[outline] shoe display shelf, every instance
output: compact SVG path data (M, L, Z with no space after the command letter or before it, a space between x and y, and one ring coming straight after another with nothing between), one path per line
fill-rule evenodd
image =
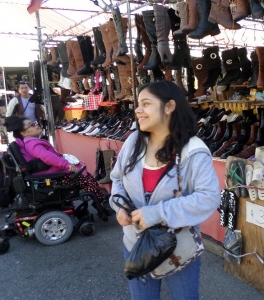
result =
M260 261L255 253L244 257L243 257L240 264L231 263L226 260L224 262L224 268L226 272L243 281L251 285L264 294L264 266L261 262L261 258L264 259L264 201L257 199L253 201L249 197L245 198L240 197L238 200L238 207L236 219L236 230L241 230L242 240L242 247L241 254L244 254L256 251L260 257ZM228 157L226 161L226 167L225 176L227 176L232 161L237 160L235 157ZM253 165L253 162L241 159L245 165ZM246 171L244 175L246 177L247 182L252 181L247 177L251 175ZM228 180L229 186L233 186L230 180ZM264 177L259 179L264 181ZM249 182L248 185L252 185Z

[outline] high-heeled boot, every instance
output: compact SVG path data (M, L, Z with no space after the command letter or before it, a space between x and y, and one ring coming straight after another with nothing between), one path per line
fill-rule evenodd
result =
M264 47L256 47L256 53L258 57L259 67L258 77L257 82L257 88L263 89L264 87Z
M97 27L92 27L93 32L94 36L94 41L98 50L98 57L91 61L91 65L100 65L104 63L106 59L106 51L105 46L103 40L102 34L99 26Z
M180 37L183 33L182 28L188 24L188 9L187 2L182 1L177 3L177 10L180 20L180 28L177 30L173 32L173 37L176 38L180 35Z
M142 50L142 37L140 25L140 18L139 14L135 14L135 23L137 31L137 36L134 45L134 50L136 54L135 59L138 64L139 64L143 61L144 57Z
M182 32L186 34L188 34L192 31L196 29L198 26L199 21L198 16L196 0L188 0L186 1L188 8L188 23L182 27Z

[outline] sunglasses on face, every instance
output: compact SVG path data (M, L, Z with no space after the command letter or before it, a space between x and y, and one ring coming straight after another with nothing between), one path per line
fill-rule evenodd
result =
M30 122L32 123L28 123L26 128L24 128L24 131L30 128L30 127L34 127L38 126L38 123L34 122Z

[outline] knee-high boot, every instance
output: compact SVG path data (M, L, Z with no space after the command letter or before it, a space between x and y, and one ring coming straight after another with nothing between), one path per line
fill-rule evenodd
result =
M67 70L69 67L69 60L68 60L66 44L65 42L60 42L57 47L59 56L61 62L62 68L62 76L68 78L66 77L70 77L68 73L67 74Z
M121 91L120 93L116 95L116 99L122 99L128 96L131 96L132 92L131 88L132 86L132 78L131 65L132 64L128 63L124 65L118 64L117 69L118 67L118 71L121 87Z
M67 41L66 42L66 47L69 64L69 66L67 72L70 75L74 75L77 71L77 67L74 57L72 47L72 45L74 41L69 40Z
M93 30L95 43L98 50L98 57L90 62L92 63L90 64L95 65L100 65L104 63L106 58L106 53L105 46L103 40L101 31L99 26L97 27L93 27L92 30Z
M208 71L205 62L204 57L200 57L192 60L192 65L194 74L198 81L198 88L194 94L194 97L198 97L206 94L206 88L203 86L207 80L208 76Z
M134 50L136 54L136 59L135 59L138 64L139 64L143 61L144 57L142 50L142 37L140 25L140 18L139 14L135 14L135 23L137 31L137 35L134 46Z

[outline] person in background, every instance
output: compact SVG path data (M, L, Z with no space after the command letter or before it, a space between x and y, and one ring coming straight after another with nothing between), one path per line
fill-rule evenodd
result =
M19 92L18 96L13 98L9 103L7 108L6 117L13 116L11 115L24 116L26 117L33 122L40 121L45 118L44 107L40 104L34 103L30 103L32 102L28 101L30 97L29 91L29 87L28 83L24 81L20 81L18 84L18 92Z
M14 95L10 94L8 94L7 97L7 101L8 105L9 103L14 97Z
M216 210L220 203L220 190L218 180L213 165L211 154L206 145L196 136L197 130L197 123L193 113L180 88L172 82L166 80L149 83L139 88L138 107L134 110L139 124L139 130L131 134L123 145L114 168L110 176L113 182L110 200L110 205L116 211L118 223L123 227L124 255L126 259L137 241L137 227L144 230L155 225L160 224L175 229L187 226L193 226L199 236L200 234L200 224L210 217ZM171 300L199 300L199 292L200 257L182 270L163 279L169 290ZM145 300L160 299L161 280L152 278L150 274L146 274L144 282L141 278L129 280L129 287L132 300ZM125 197L129 197L137 208L130 215L123 209L114 204L115 194L120 194ZM174 191L179 190L175 158L180 157L180 166L179 171L182 183L183 196L175 198Z

